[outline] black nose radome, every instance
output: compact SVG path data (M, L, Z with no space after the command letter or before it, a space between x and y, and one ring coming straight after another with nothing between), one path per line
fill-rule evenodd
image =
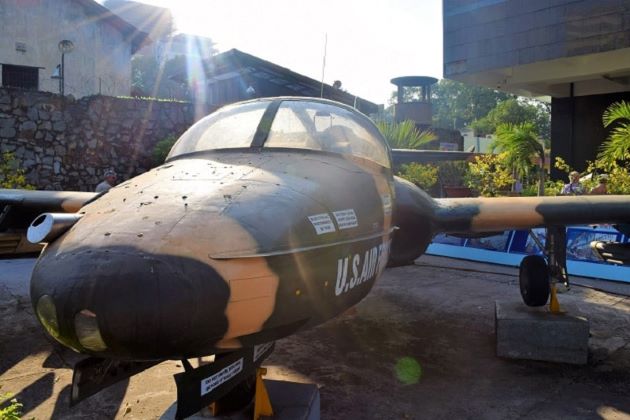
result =
M185 257L149 254L132 248L123 248L100 250L80 248L69 252L47 252L40 258L33 272L31 284L31 298L40 321L51 335L60 342L79 351L105 357L144 359L177 358L211 347L227 330L225 311L229 297L228 285L213 268L199 261Z

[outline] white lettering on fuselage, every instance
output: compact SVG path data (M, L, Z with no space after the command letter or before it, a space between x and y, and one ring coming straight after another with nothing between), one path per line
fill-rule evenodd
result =
M307 216L316 231L317 235L322 235L320 234L335 232L336 230L332 220L329 214L325 213L321 213L315 215Z
M356 214L354 209L347 209L345 210L337 211L333 212L334 217L340 230L348 229L351 228L358 227L358 222Z
M364 252L351 255L344 258L339 258L337 264L337 275L335 289L335 295L338 296L362 284L370 281L377 277L383 270L387 263L389 252L390 242L388 242L372 247Z
M381 197L383 206L383 210L385 215L390 215L392 212L392 204L391 195L389 194L382 194Z
M227 366L220 371L210 377L206 378L201 381L201 397L209 393L220 385L226 382L234 377L238 374L243 370L243 358L240 359Z

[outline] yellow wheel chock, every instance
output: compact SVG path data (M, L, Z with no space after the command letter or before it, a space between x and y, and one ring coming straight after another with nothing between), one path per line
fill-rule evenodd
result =
M552 282L550 291L551 293L549 307L551 313L557 314L561 313L560 306L557 296L556 284Z
M254 407L253 420L259 420L261 416L273 416L273 411L270 399L262 378L267 372L267 368L258 368L256 374L255 402Z

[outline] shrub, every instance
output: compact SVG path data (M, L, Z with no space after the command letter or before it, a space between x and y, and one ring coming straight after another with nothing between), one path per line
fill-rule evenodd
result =
M153 161L156 166L161 165L165 160L172 147L177 140L177 137L173 136L169 136L156 143L152 151L152 157Z
M23 405L16 400L11 393L0 394L0 420L19 420L21 417L21 410Z
M24 170L18 167L18 162L14 157L12 153L6 152L0 156L0 188L4 188L15 189L19 188L24 189L34 189L34 187L26 182L26 179L24 174Z
M426 191L436 184L438 179L438 169L434 165L414 163L401 165L401 170L397 175L411 182Z
M399 123L392 122L392 123L381 121L377 122L376 124L383 136L387 141L391 148L400 149L417 149L426 144L437 139L437 135L429 130L419 131L414 121L406 120Z
M630 194L630 164L604 158L600 158L593 162L587 162L586 174L590 173L591 177L582 182L585 191L590 191L590 189L596 186L598 182L598 175L606 173L609 177L607 185L608 194ZM562 158L556 157L554 166L568 175L573 170ZM560 186L559 190L555 187L556 194L551 193L545 195L555 195L560 193L563 185L568 181L555 181L556 187Z
M488 154L475 157L475 161L468 164L469 168L467 183L470 188L478 191L481 196L489 197L499 195L510 187L514 181L511 172L505 165L506 159L504 153L498 155Z

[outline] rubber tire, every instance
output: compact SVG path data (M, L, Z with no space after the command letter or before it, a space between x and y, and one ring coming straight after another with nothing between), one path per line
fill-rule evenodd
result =
M536 255L527 255L521 262L519 269L519 278L520 290L523 301L528 306L536 307L543 306L547 303L550 295L550 273L546 261L543 257Z

